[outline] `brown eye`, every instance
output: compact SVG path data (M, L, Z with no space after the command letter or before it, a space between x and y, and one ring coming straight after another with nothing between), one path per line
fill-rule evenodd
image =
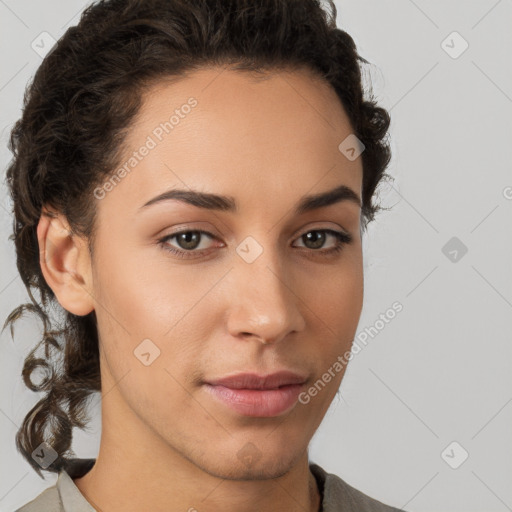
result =
M303 235L302 234L302 239L308 248L317 249L321 248L324 244L326 239L326 233L321 231L311 231Z
M206 250L210 247L202 247L198 250L196 250L202 243L205 236L211 239L216 238L211 233L200 230L189 230L175 233L166 236L159 240L159 243L163 249L184 258L189 257L187 253L199 253L203 250ZM169 240L176 239L175 243L179 246L177 247L170 245Z
M176 241L180 246L182 248L188 250L196 249L199 244L201 236L198 231L188 231L190 232L185 232L174 235Z
M352 236L346 233L328 229L321 229L319 230L311 230L303 234L300 238L308 249L310 249L316 252L324 253L328 253L340 251L344 245L352 242ZM328 236L334 237L335 242L334 246L322 251L320 250L324 245Z

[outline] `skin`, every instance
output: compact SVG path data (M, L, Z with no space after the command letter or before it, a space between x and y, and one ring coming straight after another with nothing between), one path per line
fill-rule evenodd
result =
M71 235L66 219L60 214L52 220L42 215L38 228L42 271L62 307L81 316L95 309L98 322L102 387L102 436L96 464L84 477L73 480L83 494L98 511L215 511L319 511L321 495L309 467L307 447L337 392L345 370L341 371L307 404L297 403L287 414L268 418L242 416L216 401L203 388L202 381L245 371L267 374L285 368L307 375L306 390L351 347L363 305L363 269L359 204L344 201L297 216L292 211L301 197L347 185L361 198L362 158L350 162L337 147L353 130L335 91L306 70L274 71L261 81L246 73L217 68L201 69L176 83L157 82L145 95L143 106L124 143L127 157L143 144L154 129L192 96L199 102L136 167L97 203L97 235L91 260L85 239ZM138 211L148 200L173 187L233 196L239 205L236 213L205 210L173 199ZM159 239L187 229L210 231L216 238L203 236L191 259L181 259L165 250ZM336 245L336 238L328 234L319 248L301 237L313 230L332 229L349 233L354 239L331 257L321 253ZM235 249L249 235L264 249L255 262L247 263ZM143 339L151 339L161 354L147 367L133 353ZM258 455L254 463L247 465L238 454L250 442ZM186 251L187 245L175 238L166 240L166 245Z

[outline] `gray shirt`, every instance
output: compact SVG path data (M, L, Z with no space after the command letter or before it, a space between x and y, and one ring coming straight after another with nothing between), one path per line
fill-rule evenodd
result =
M60 472L56 483L41 493L31 501L14 512L97 512L87 501L73 481L74 478L78 478L84 475L92 468L96 459L71 459L66 469ZM317 481L322 498L322 512L405 512L400 509L388 506L368 496L352 487L336 475L328 473L318 465L310 463L310 468Z

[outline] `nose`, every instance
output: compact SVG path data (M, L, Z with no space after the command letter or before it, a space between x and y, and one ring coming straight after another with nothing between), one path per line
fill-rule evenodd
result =
M240 339L253 338L264 344L275 344L293 332L301 332L305 327L305 320L301 310L302 301L296 288L293 284L290 270L284 269L282 264L271 250L265 250L254 262L248 263L242 260L237 261L229 276L230 303L227 329L232 336Z

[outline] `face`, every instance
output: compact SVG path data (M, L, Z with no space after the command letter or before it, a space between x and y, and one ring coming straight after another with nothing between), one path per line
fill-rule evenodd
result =
M301 458L335 395L345 371L334 364L351 347L364 301L360 223L362 159L348 160L337 147L353 130L334 90L305 71L281 72L267 75L264 81L245 73L214 68L197 71L176 83L159 82L145 94L143 106L125 141L125 171L96 193L98 229L92 264L92 289L100 339L102 381L106 390L114 386L119 399L103 402L128 421L137 421L158 443L207 472L227 479L262 478L283 474ZM239 380L243 390L212 384L220 379L247 373L263 376L283 371L295 373L298 381L259 382L266 390L254 390L256 380ZM224 196L199 200L159 195L176 190ZM306 198L341 188L335 201L303 203ZM320 380L314 393L309 391Z

